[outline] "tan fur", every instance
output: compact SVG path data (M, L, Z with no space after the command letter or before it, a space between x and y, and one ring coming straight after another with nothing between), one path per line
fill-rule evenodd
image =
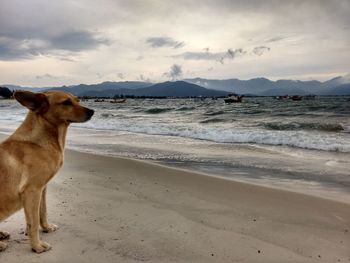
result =
M39 253L49 250L52 247L47 243L41 241L39 235L39 224L44 232L51 232L56 230L58 226L48 223L46 209L46 187L51 178L56 174L63 164L64 156L64 151L67 128L71 122L83 122L89 120L93 114L93 111L80 105L78 99L71 94L59 91L52 91L44 93L35 93L24 91L18 91L13 95L22 105L30 109L24 121L16 131L8 138L0 144L0 222L4 220L20 209L24 207L28 234L31 242L32 250ZM0 240L9 238L8 232L0 232ZM6 242L0 241L0 252L7 248Z

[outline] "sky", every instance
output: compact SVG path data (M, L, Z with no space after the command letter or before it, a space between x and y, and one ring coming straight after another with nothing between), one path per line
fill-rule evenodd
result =
M122 81L131 80L156 82L199 77L211 79L223 79L234 78L245 79L264 77L274 80L280 79L325 80L350 73L350 0L320 0L203 0L199 1L185 0L170 1L166 0L62 0L58 1L38 0L0 0L0 83L39 87L99 83L105 81Z

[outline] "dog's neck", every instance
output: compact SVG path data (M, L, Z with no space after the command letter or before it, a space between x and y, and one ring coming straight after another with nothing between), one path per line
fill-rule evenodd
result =
M68 125L69 124L63 123L59 125L50 123L48 120L32 111L29 111L24 121L15 132L12 136L15 140L20 138L21 141L26 141L37 144L41 146L52 147L57 150L63 154L65 144Z

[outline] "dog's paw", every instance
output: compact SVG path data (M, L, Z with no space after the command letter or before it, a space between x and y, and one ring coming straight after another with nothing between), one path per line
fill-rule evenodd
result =
M1 252L5 250L7 250L5 249L9 246L4 242L1 242L0 240L0 252Z
M41 241L37 244L38 245L32 246L32 251L36 253L42 253L47 251L51 249L51 245L45 242Z
M0 231L0 240L8 239L10 237L10 233L4 231Z
M58 226L54 224L50 224L47 226L41 228L43 228L43 232L48 233L56 231L58 228Z

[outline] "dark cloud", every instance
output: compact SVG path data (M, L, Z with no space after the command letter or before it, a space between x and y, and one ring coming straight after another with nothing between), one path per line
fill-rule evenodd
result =
M11 34L4 34L0 35L0 60L30 59L40 55L50 56L62 52L70 53L81 52L79 51L94 49L101 45L107 45L111 43L111 41L97 33L86 31L71 31L52 36L47 36L45 35L33 37L27 37ZM62 60L62 55L58 57Z
M73 31L71 32L67 32L60 35L54 37L50 39L51 47L54 49L58 49L71 51L76 52L84 50L93 49L101 45L108 45L112 42L110 40L88 31Z
M153 47L153 48L166 47L179 48L184 46L185 45L184 42L177 41L172 38L168 37L151 37L146 39L146 43Z
M263 55L264 53L270 51L270 48L265 46L257 46L259 47L255 47L253 50L253 53L259 56Z
M225 52L210 52L208 47L202 52L185 52L181 54L175 56L173 57L182 58L186 60L211 60L219 62L223 64L225 60L229 59L233 59L240 55L243 55L247 52L242 49L243 48L235 49L236 50L229 49Z
M22 41L17 39L15 39L10 37L2 36L0 38L0 60L11 60L27 58L35 56L40 55L40 52L38 50L42 47L46 45L44 42L36 40L31 40L23 39Z
M174 64L173 64L170 69L169 72L164 73L163 75L171 79L171 80L175 80L179 79L182 75L183 71L182 72L182 67L180 65Z

